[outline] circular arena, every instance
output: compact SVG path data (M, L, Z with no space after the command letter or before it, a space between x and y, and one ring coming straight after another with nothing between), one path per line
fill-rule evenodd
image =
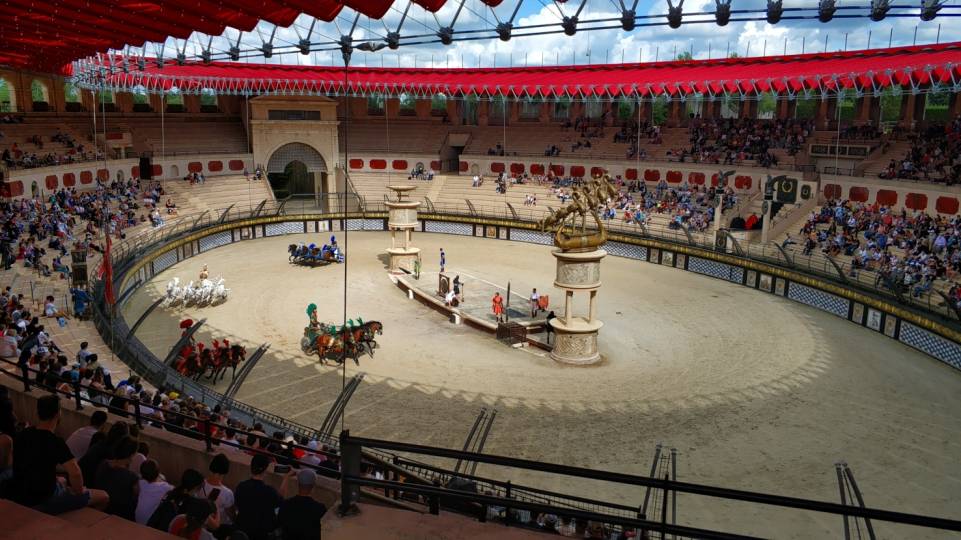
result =
M912 7L884 2L734 3L442 0L95 3L52 0L44 13L19 0L7 4L0 40L0 450L0 520L11 538L413 539L446 538L533 540L546 534L585 539L952 538L961 533L957 498L961 469L961 65L961 5L931 0Z
M936 457L933 448L949 449L958 423L949 407L930 407L931 400L950 405L960 384L951 368L906 346L879 340L870 330L836 323L836 317L799 303L704 276L623 258L605 261L601 317L605 322L601 364L585 368L558 365L543 350L507 348L478 329L450 324L446 315L407 297L386 272L383 253L390 237L385 232L350 232L338 239L349 254L346 291L348 316L382 321L385 331L374 354L346 364L346 376L366 375L347 407L344 423L359 435L450 447L461 445L480 408L497 408L497 418L485 452L640 474L647 472L653 443L663 441L679 451L687 481L722 485L748 477L753 488L816 496L835 484L834 462L842 458L862 469L888 471L861 481L861 488L877 494L879 505L897 506L903 493L910 490L934 507L949 501L956 464ZM221 306L153 311L138 338L161 357L180 337L179 320L206 318L197 340L226 339L253 347L265 341L272 344L236 396L239 400L308 425L320 425L342 386L343 370L300 351L305 305L316 301L322 321L342 317L345 281L342 267L309 268L289 264L285 250L291 242L321 241L323 234L256 239L215 249L162 271L137 291L124 309L131 320L159 298L172 277L196 275L205 265L231 285L231 298ZM449 271L465 280L465 303L489 303L488 297L472 298L470 290L481 281L507 284L525 293L535 286L553 296L559 293L543 283L553 274L549 246L429 233L416 238L426 254L446 250ZM483 465L477 472L561 492L572 487L540 476L511 475ZM631 497L631 489L594 484L578 490L606 501ZM814 525L787 522L780 526L831 529L831 522ZM424 269L420 279L434 283L437 271ZM718 519L718 526L733 526L737 519Z

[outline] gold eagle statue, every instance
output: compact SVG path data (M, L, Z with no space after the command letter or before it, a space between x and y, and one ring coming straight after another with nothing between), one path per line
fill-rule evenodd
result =
M607 241L608 233L598 214L599 208L606 203L608 199L617 197L619 193L610 181L609 175L605 174L600 177L596 177L576 187L572 190L570 203L539 222L541 232L554 231L554 244L564 251L590 251L602 245ZM588 231L587 215L592 216L596 230Z

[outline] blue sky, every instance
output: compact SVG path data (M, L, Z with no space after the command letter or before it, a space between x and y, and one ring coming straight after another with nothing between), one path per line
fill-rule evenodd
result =
M715 0L684 0L685 24L675 30L665 26L643 27L627 33L621 29L579 31L574 37L558 34L513 38L508 43L497 40L459 41L447 47L439 43L403 46L397 52L386 49L373 53L355 52L352 65L423 67L471 67L603 63L667 60L684 51L691 51L695 58L722 57L729 51L745 56L773 55L782 53L819 52L825 49L825 36L829 51L844 49L846 39L848 50L867 48L870 31L871 48L888 46L889 36L893 45L911 45L917 28L917 44L961 41L961 18L941 16L930 22L921 22L914 8L910 17L890 17L876 23L867 18L836 18L827 24L814 20L785 20L773 26L763 21L732 22L722 28L713 23L713 16L695 17L693 13L715 11ZM457 30L493 28L499 20L508 20L518 0L505 0L493 10L478 0L467 0L455 26ZM556 24L565 15L573 15L579 4L574 1L559 3L542 0L523 0L515 24ZM432 35L438 27L450 24L458 5L452 0L434 15L415 5L411 8L401 33ZM381 22L361 17L354 39L379 39L395 28L407 3L403 0L398 0ZM346 8L334 22L315 24L313 39L335 39L349 29L355 14ZM276 56L266 62L290 64L341 64L338 52L318 52L307 56L296 54ZM589 0L579 18L583 20L620 16L619 0ZM274 45L295 44L307 32L312 19L302 15L291 27L277 29ZM637 5L637 15L659 15L667 12L667 1L643 0ZM256 31L242 36L243 46L255 47L272 32L273 25L261 23ZM732 0L732 10L764 9L767 0ZM237 37L238 31L229 29L224 36L214 39L214 49L225 50ZM784 1L784 8L817 7L817 0ZM196 36L186 42L188 52L199 52L202 36ZM167 40L166 55L173 56L175 47L184 47L184 41ZM871 1L846 2L839 0L837 6L867 6ZM949 0L947 6L961 6L961 0ZM961 9L949 9L941 12L961 14ZM154 46L148 46L147 55L156 54ZM703 24L692 23L697 19L710 21ZM264 58L247 60L262 64Z

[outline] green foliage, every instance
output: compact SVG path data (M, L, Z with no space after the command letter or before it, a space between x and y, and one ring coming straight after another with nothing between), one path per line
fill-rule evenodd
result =
M48 94L48 90L45 84L37 80L33 80L31 84L31 94L33 103L44 102L49 102Z
M880 97L880 113L882 122L895 122L900 120L903 92L900 86L891 86L883 91Z
M758 119L774 119L777 105L777 96L772 92L765 92L760 95L758 103L757 116Z
M201 90L200 99L200 105L203 107L214 107L218 106L218 99L215 90L209 88L205 88Z
M938 91L925 95L924 120L941 122L948 121L950 117L949 113L950 95L947 91Z
M666 96L662 95L655 98L652 104L652 123L655 125L663 125L666 123L668 116L668 101Z
M80 91L74 84L70 83L66 83L64 86L64 91L65 101L68 103L81 103L81 95Z

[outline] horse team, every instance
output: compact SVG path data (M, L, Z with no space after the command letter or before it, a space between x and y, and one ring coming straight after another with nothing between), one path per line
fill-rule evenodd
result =
M334 325L328 326L321 324L319 329L315 329L309 326L305 328L304 336L301 341L302 350L306 354L317 354L321 364L325 364L328 359L334 360L337 364L342 364L345 358L352 358L359 366L359 357L366 352L373 358L374 350L378 345L375 336L383 334L383 324L377 321L369 321L356 326L345 326L338 328Z
M236 369L246 358L246 348L238 344L231 345L226 339L221 343L214 339L210 348L201 343L188 343L180 352L174 363L174 368L183 375L196 381L203 377L210 380L211 384L215 384L224 377L228 368L232 369L232 376L236 376Z

